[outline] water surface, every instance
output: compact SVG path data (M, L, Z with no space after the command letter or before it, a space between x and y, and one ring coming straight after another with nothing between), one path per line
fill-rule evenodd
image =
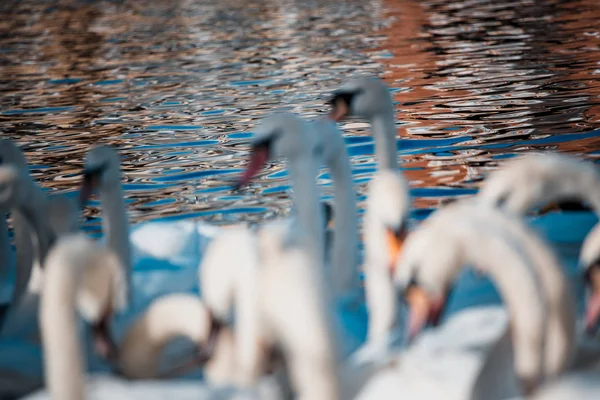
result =
M311 119L325 112L328 94L347 78L361 74L379 75L389 83L397 102L398 156L414 190L416 208L433 208L446 199L473 193L482 177L504 159L525 151L558 150L597 159L600 139L594 130L598 125L600 5L593 1L457 1L225 1L32 1L7 2L1 7L0 66L0 130L25 148L35 178L52 190L71 191L77 188L83 155L92 144L109 143L120 148L132 222L170 216L203 218L217 223L271 218L287 213L290 203L281 164L275 162L249 190L232 194L228 181L244 164L250 133L260 117L277 110L291 110ZM350 148L359 195L374 171L373 148L367 125L362 121L349 121L342 125ZM88 227L98 227L97 209L90 208Z

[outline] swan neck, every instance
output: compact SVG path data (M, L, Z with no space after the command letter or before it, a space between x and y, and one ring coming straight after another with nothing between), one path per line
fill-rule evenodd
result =
M296 160L290 160L288 164L297 212L299 231L299 244L306 249L314 265L322 265L324 258L324 242L323 215L322 208L319 202L319 195L316 183L317 171L317 165L316 160L303 158ZM304 164L310 164L310 166Z
M342 142L338 151L328 164L333 178L334 200L334 207L335 217L332 262L332 268L334 288L338 294L347 292L355 286L357 277L356 270L359 264L358 255L358 224L356 200L354 192L351 166L348 154L340 134L338 139Z
M388 169L396 171L398 168L396 142L396 130L393 109L391 109L386 112L377 114L371 119L371 123L375 140L375 151L380 170L381 169Z
M7 279L13 264L12 260L12 256L7 221L5 215L1 215L0 220L0 280L4 281Z
M70 400L84 400L84 358L77 329L75 310L75 297L76 287L80 277L80 271L65 264L70 260L60 260L60 262L47 265L47 271L45 275L44 294L41 298L40 315L41 334L44 351L45 378L51 398Z
M527 260L522 258L507 242L495 244L486 249L485 256L477 264L487 266L487 270L498 288L510 316L515 358L515 367L518 377L526 379L537 379L542 377L544 361L543 359L544 337L546 330L546 309L543 301L544 295L541 289L541 284Z
M100 198L104 214L102 221L103 230L106 236L106 243L108 247L116 253L125 269L126 284L127 290L127 298L131 300L130 290L131 286L131 246L129 236L129 225L123 192L120 182L103 186L100 193Z
M40 266L44 265L47 254L55 239L55 236L49 224L49 220L43 216L46 204L44 195L40 189L34 182L29 179L27 184L24 185L23 197L13 210L15 231L15 241L17 265L15 287L13 294L13 300L18 300L26 289L29 282L33 265L36 261Z

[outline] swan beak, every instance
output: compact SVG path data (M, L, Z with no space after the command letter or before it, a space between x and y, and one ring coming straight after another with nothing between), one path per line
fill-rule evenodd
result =
M444 305L445 299L441 298L436 300L430 296L419 286L413 285L408 288L405 294L406 300L409 306L409 311L408 330L409 340L412 340L423 328L430 320L434 326L438 325L442 310Z
M554 211L559 211L560 209L558 202L554 201L547 204L541 208L540 209L538 213L539 215L543 215Z
M392 278L395 274L396 266L398 257L401 251L403 243L406 237L406 231L403 223L402 228L398 229L393 229L388 227L386 230L386 237L388 253L388 263L390 275Z
M109 327L109 322L111 313L107 312L97 323L92 326L94 347L97 354L104 359L111 361L116 360L118 351L117 347L111 337Z
M411 340L421 331L428 321L431 305L430 299L427 293L421 288L417 286L411 286L405 294L405 298L409 306L409 313L408 330L409 340Z
M330 113L330 118L335 121L338 122L342 120L349 115L350 109L347 97L348 96L337 94L336 93L330 101L331 106L332 104L332 109Z
M84 175L82 181L80 190L79 201L80 208L83 208L91 196L95 189L99 183L99 177L98 173L94 172L84 171Z
M254 146L251 151L250 161L245 171L238 181L234 186L234 191L249 183L252 178L261 170L267 161L269 157L269 146Z
M598 322L600 318L600 264L595 264L587 268L586 279L591 290L591 294L587 301L586 314L585 318L586 322L586 331L590 334L595 333Z
M528 397L534 394L539 385L538 380L539 379L533 378L521 378L520 381L523 394Z

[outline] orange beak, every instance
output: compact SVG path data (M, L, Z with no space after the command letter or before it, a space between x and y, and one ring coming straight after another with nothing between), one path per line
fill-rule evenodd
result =
M335 121L338 122L342 120L347 117L350 111L347 102L343 98L339 97L334 100L332 112L331 110L330 114L330 118Z
M260 171L268 160L269 154L268 147L262 146L258 146L260 147L253 148L251 152L250 161L245 171L238 181L234 186L236 190L237 189L248 184L251 179Z
M425 290L418 286L412 286L407 289L405 297L410 309L408 324L408 330L409 340L412 340L423 328L430 320L435 325L438 324L444 304L444 298L436 300L430 297Z
M539 215L543 215L547 213L555 211L559 211L560 209L558 202L550 202L540 209L538 213Z
M591 288L591 292L592 292L587 301L586 313L585 317L586 323L586 331L592 335L595 331L600 318L600 266L596 264L589 267L587 274L588 283Z
M386 230L386 238L388 254L388 263L390 275L392 278L395 274L396 266L398 257L402 249L403 243L406 237L406 232L404 228L398 231L388 228Z

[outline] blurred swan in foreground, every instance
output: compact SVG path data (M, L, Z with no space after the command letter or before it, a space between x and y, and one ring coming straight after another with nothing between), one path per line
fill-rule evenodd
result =
M207 304L218 318L227 318L231 307L235 305L235 323L236 337L239 372L235 378L242 385L251 385L264 372L267 355L278 347L286 360L293 389L300 399L339 399L339 383L337 373L337 351L332 322L330 297L326 291L327 279L324 269L323 220L316 183L317 170L322 161L323 146L312 125L289 113L278 113L263 119L255 130L255 136L252 141L250 161L239 183L244 185L257 174L267 161L280 157L286 159L293 190L294 202L297 213L297 226L292 232L283 225L260 226L257 235L239 228L227 240L217 241L207 254L204 265L200 268L201 282ZM252 257L234 264L231 256L227 257L228 263L220 265L226 252L238 251L227 247L227 243L241 246L241 255L246 247ZM236 269L233 273L229 271L228 267Z
M529 154L507 161L487 178L477 196L483 203L498 207L522 216L533 209L544 206L549 203L569 200L576 200L589 203L596 212L600 214L600 173L594 164L568 155L548 152L541 154Z
M100 374L85 378L85 361L77 326L77 310L87 322L97 329L106 330L105 316L115 310L121 309L125 306L124 269L119 258L110 250L83 235L68 235L60 238L50 252L45 266L46 272L40 310L45 369L45 379L47 390L30 395L26 399L54 398L66 400L132 398L141 398L138 393L144 393L145 399L162 398L166 396L180 394L187 398L193 394L210 400L224 391L196 384L191 386L181 382L134 382ZM174 294L157 299L130 329L118 350L102 340L110 340L105 336L95 336L96 348L109 358L118 359L120 372L131 378L156 378L159 372L157 368L158 356L167 340L177 336L184 335L201 347L213 340L214 352L206 365L206 373L216 382L231 368L232 358L231 336L220 330L218 338L211 338L212 327L210 315L197 297L185 294Z
M490 274L501 294L510 320L510 331L503 317L490 311L501 307L480 307L463 311L455 315L438 330L425 333L423 338L417 338L416 343L397 357L397 366L376 376L367 386L359 398L395 398L403 394L417 398L478 399L500 399L534 391L545 378L554 376L565 369L572 357L573 345L568 341L551 348L559 355L547 355L551 350L545 346L550 337L547 332L552 320L552 314L560 311L548 307L543 280L534 264L540 261L530 256L534 248L527 249L530 245L514 234L520 229L518 220L510 220L501 213L488 208L475 211L473 202L449 206L437 212L424 222L407 238L395 270L395 281L399 289L406 297L410 307L409 336L414 337L429 319L436 323L442 313L452 285L463 265L472 264ZM554 368L542 360L560 358ZM458 328L456 318L464 319L466 325ZM490 325L497 327L493 335L489 330ZM519 236L530 235L525 229ZM468 351L472 347L485 351ZM410 369L421 370L417 375ZM492 219L488 214L497 214Z
M477 196L478 200L485 204L498 207L521 216L534 208L544 206L549 203L570 200L588 203L599 217L600 215L600 172L594 164L568 155L552 153L526 155L506 162L502 167L490 174ZM586 236L580 252L580 265L584 273L590 294L587 302L586 325L588 331L594 332L600 316L600 224L597 224Z
M7 312L1 323L3 336L23 336L27 334L22 329L30 327L35 328L35 324L30 324L38 305L38 296L42 286L43 274L41 260L45 259L48 250L58 234L76 231L79 227L75 203L69 198L63 195L45 196L29 175L26 166L19 166L15 163L11 164L6 159L0 168L0 210L11 211L15 225L16 267L15 280L9 280L7 284L14 284L12 303L7 308ZM11 269L12 252L8 237L8 230L2 233L3 268ZM14 153L24 159L19 149L10 142L0 142L0 154ZM27 262L34 261L33 265Z
M0 164L3 168L2 181L2 197L0 201L1 207L4 212L10 211L14 220L16 257L16 265L15 286L12 298L12 303L17 303L27 290L33 269L39 269L45 258L49 248L55 236L47 216L46 201L47 197L29 174L27 162L21 150L11 141L3 138L0 142Z

